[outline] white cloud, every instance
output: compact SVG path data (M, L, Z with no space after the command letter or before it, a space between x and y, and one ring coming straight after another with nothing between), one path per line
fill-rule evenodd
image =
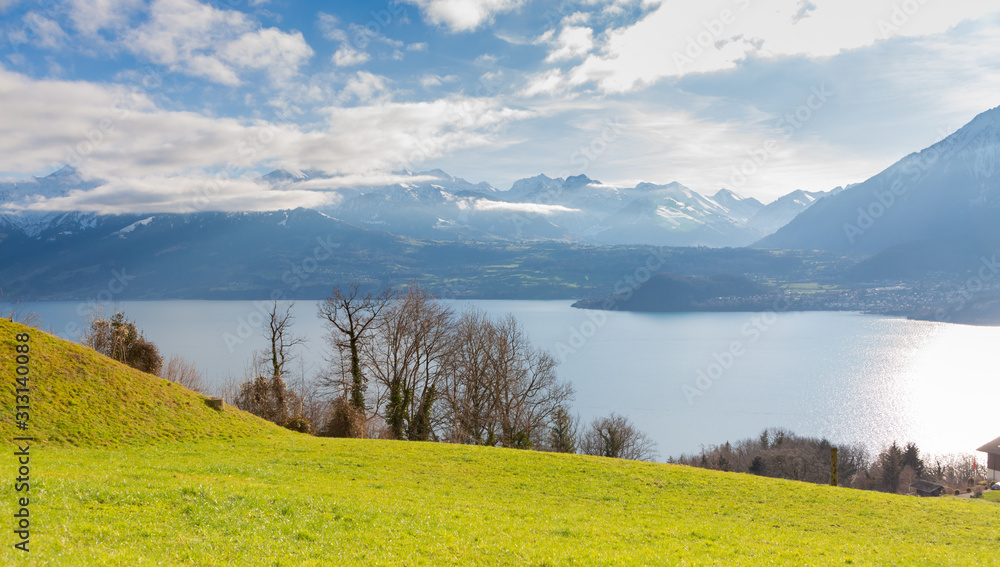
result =
M246 176L258 168L282 168L290 171L319 170L334 175L397 170L465 148L494 144L497 131L508 123L528 117L531 113L504 108L495 99L454 97L429 102L397 103L378 97L386 79L361 72L355 77L357 94L377 98L352 108L328 107L322 110L326 123L309 131L298 125L205 116L197 113L162 110L141 92L133 93L124 88L83 82L37 80L0 68L0 171L30 174L53 170L67 163L75 166L85 178L105 181L99 189L69 196L65 200L34 203L31 208L60 208L111 211L223 210L253 210L313 205L328 197L302 192L273 194Z
M297 189L324 190L332 190L357 187L381 187L400 184L402 185L438 181L439 177L424 175L405 175L382 172L365 172L325 178L318 178L292 182L287 186Z
M473 206L474 210L481 211L497 211L512 212L543 215L547 216L558 213L566 213L579 212L578 209L569 208L561 205L551 205L531 203L521 203L501 202L482 199L475 201Z
M527 84L519 94L526 97L531 97L542 94L552 94L562 89L564 82L564 78L561 70L549 70L531 76Z
M239 68L268 70L276 78L287 78L297 73L298 68L313 55L313 50L307 45L301 32L286 33L274 28L267 28L244 34L234 41L230 42L219 53L223 59Z
M406 48L409 51L427 51L429 46L426 42L420 42L407 45Z
M136 178L110 180L94 189L86 191L73 190L67 196L35 200L31 202L10 206L8 210L85 211L103 214L193 212L204 211L262 211L321 206L329 203L334 196L320 192L304 190L274 190L252 178L220 180L210 175L199 174L182 176L147 176Z
M377 75L364 71L359 71L352 77L348 81L346 85L339 95L339 99L343 102L355 100L361 103L366 103L376 100L387 100L391 96L391 92L389 88L389 81L386 77Z
M370 55L364 52L357 51L349 47L342 47L334 53L331 60L335 66L342 67L352 66L365 63L370 60Z
M456 75L450 75L444 76L433 74L425 74L420 79L420 83L425 89L429 89L447 83L458 81L459 77Z
M555 47L546 58L545 62L556 62L581 57L588 54L594 47L593 29L587 27L567 26L562 29L557 37L554 41Z
M799 8L792 18L792 24L797 23L803 19L809 17L816 8L816 5L810 0L800 0Z
M318 12L318 25L324 37L330 40L344 42L348 42L348 38L346 32L340 28L340 20L334 15L322 12Z
M124 45L131 50L173 70L228 85L240 85L239 70L266 69L274 78L285 78L296 73L298 68L313 54L300 32L286 33L274 28L260 29L243 13L231 10L220 10L193 0L155 0L151 7L149 21L128 33L124 39Z
M16 40L20 43L32 42L44 48L57 49L65 45L68 38L67 34L57 22L38 13L34 12L29 12L23 18L23 22L24 28L13 33L23 36L23 41L20 37ZM23 30L30 30L32 36L27 36Z
M591 14L587 12L575 12L568 15L563 18L561 23L565 26L575 26L589 23L591 18Z
M448 98L424 102L384 102L379 104L346 108L333 106L325 110L328 117L328 131L337 135L329 139L316 139L317 145L303 149L302 159L311 159L317 155L317 162L334 161L325 165L326 171L393 170L402 167L413 169L426 160L437 158L458 150L495 144L497 131L511 122L533 117L533 112L507 108L490 99L453 96ZM323 160L318 159L317 153L328 157Z
M598 53L592 54L581 64L560 74L559 89L594 83L604 92L626 92L655 82L663 78L729 69L748 56L773 57L800 55L823 58L845 50L863 47L893 36L921 36L942 32L963 20L995 12L998 6L991 0L971 0L960 3L912 3L918 8L906 14L896 0L815 0L804 4L799 0L716 0L712 2L686 3L664 3L633 24L608 31Z
M69 16L74 28L85 35L92 36L102 29L118 30L126 27L132 14L143 6L142 0L68 0Z
M492 22L495 15L515 10L523 4L525 0L403 0L419 7L426 20L435 25L446 27L452 32L471 32L485 24Z

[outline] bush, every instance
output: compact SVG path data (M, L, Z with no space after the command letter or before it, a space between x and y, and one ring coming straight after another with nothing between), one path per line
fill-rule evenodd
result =
M284 427L293 431L308 434L312 432L312 426L309 420L304 417L296 415L287 419L282 425Z
M332 401L332 415L324 430L320 432L320 436L342 438L365 438L366 434L365 423L366 419L363 411L355 407L348 398L342 397Z
M643 432L636 428L628 418L612 413L610 416L593 420L589 429L582 437L580 446L582 454L635 460L652 461L656 458L656 444Z
M91 323L83 342L87 346L111 358L141 371L156 375L160 374L163 360L156 346L147 340L132 321L128 320L123 312L117 310L111 318L105 318L97 314L93 315Z

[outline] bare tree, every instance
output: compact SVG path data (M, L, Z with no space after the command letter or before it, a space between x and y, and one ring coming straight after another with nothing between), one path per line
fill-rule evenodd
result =
M18 301L12 304L4 302L3 298L4 294L1 288L0 290L0 308L0 318L8 319L9 321L40 329L41 327L41 315L29 309Z
M494 445L496 441L496 429L493 420L493 409L492 390L489 383L489 363L492 338L491 323L482 311L471 310L464 313L456 324L454 334L455 345L449 356L449 370L442 395L445 399L449 425L449 440L456 442Z
M558 382L555 372L555 360L547 353L532 346L520 325L512 315L496 323L480 312L473 310L463 314L456 327L455 342L450 361L451 368L443 392L450 417L451 439L462 442L524 448L544 443L546 430L557 410L571 400L574 393L570 384Z
M180 385L191 390L202 393L207 393L202 376L194 364L187 361L182 357L178 355L172 355L167 364L162 367L160 377Z
M392 295L388 288L375 295L368 293L362 295L359 284L352 284L344 290L334 288L331 297L327 298L319 307L319 316L326 320L332 341L340 352L348 351L350 370L350 402L356 409L364 411L366 383L362 370L361 359L361 349L369 339L369 334L377 323L380 315L390 302Z
M287 373L286 367L293 357L292 349L304 343L304 338L296 337L291 333L291 326L293 318L291 312L294 302L287 304L284 310L280 310L275 299L261 330L269 344L269 350L265 353L266 361L270 366L270 388L274 403L274 416L277 423L283 424L289 418L287 385L284 378Z
M558 382L555 371L556 361L550 354L534 347L518 321L513 315L509 315L494 325L494 347L490 352L491 383L495 401L495 409L500 428L500 443L508 447L530 448L535 444L543 441L546 428L557 410L573 398L574 392L570 384Z
M434 300L431 295L414 284L404 297L393 299L390 305L383 311L373 337L364 347L364 360L379 385L375 406L376 414L384 407L383 418L395 439L427 440L435 436L434 432L440 421L434 411L438 390L447 370L447 359L452 342L453 310Z
M647 461L654 461L656 457L656 445L647 435L636 428L628 418L613 413L609 416L595 419L581 441L581 449L583 454L616 458Z

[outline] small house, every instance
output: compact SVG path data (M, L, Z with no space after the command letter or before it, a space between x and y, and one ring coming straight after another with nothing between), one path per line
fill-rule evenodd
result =
M918 496L925 497L934 497L942 495L945 489L944 486L925 480L920 480L910 485L910 489L915 491Z
M996 481L1000 478L1000 437L998 437L978 449L979 452L988 453L986 475L989 480Z

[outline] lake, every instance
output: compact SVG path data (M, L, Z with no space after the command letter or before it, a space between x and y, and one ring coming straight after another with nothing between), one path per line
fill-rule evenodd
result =
M493 315L512 313L522 322L537 346L550 350L560 362L558 374L576 387L575 408L585 421L614 411L628 416L657 442L661 459L699 451L700 447L756 436L764 427L781 426L803 435L824 436L838 443L863 443L875 450L893 441L916 441L925 454L968 453L1000 434L994 411L998 380L996 348L1000 347L1000 328L963 326L839 312L649 314L576 310L566 301L490 301L451 301L459 311L473 304ZM177 353L196 364L210 384L241 376L255 349L264 349L264 338L253 328L269 305L247 301L147 301L118 303L167 357ZM294 332L308 340L295 370L311 376L326 362L325 329L316 315L316 301L300 301L294 305ZM44 329L73 340L88 321L86 302L49 302L24 304L42 315Z

